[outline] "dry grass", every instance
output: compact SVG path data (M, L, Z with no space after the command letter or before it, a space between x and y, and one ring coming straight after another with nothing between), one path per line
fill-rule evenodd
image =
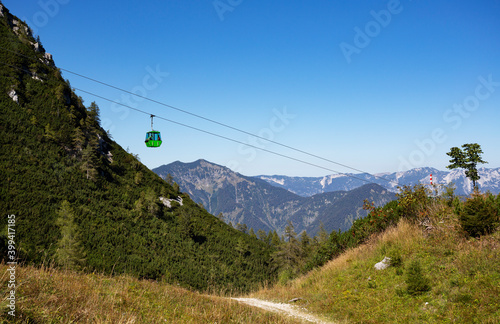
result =
M297 297L301 297L297 304L315 314L337 323L500 323L500 232L477 239L467 239L461 231L456 215L444 204L436 203L423 210L420 225L401 220L397 226L371 238L368 243L348 251L326 265L284 285L263 288L250 296L278 302L285 302ZM295 323L292 319L239 304L226 298L191 292L174 286L148 281L140 281L127 276L111 277L94 274L84 274L50 268L16 267L16 277L18 288L16 294L16 322L35 323ZM406 295L405 267L414 261L418 261L431 286L431 290L418 296ZM6 271L8 267L2 264L0 268L3 320L8 321L6 303L8 275ZM374 264L382 260L386 256L400 257L401 265L380 271L374 269Z
M282 302L298 297L303 298L297 303L314 313L323 315L331 320L359 323L500 323L500 233L482 237L480 240L466 239L460 229L456 215L445 204L437 202L421 213L423 224L418 225L402 220L394 227L377 236L372 237L367 244L347 251L321 268L313 271L287 284L270 288L265 288L251 295L253 297ZM405 267L415 260L420 262L425 275L431 282L431 291L418 296L406 295ZM382 260L385 256L397 256L401 258L401 266L379 271L374 269L374 264Z
M31 323L301 323L288 318L243 305L225 298L210 296L151 281L142 281L126 276L112 277L93 274L84 274L68 271L61 271L51 268L38 269L29 266L17 267L16 272L17 289L16 294L16 318L12 318L7 312L6 303L8 279L7 266L2 264L0 268L1 277L0 284L2 296L2 322Z

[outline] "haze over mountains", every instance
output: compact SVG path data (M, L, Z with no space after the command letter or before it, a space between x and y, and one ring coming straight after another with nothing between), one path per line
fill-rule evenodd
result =
M221 212L225 221L234 224L244 224L256 231L261 229L267 232L274 229L281 234L288 222L292 222L298 234L305 229L309 235L316 235L322 222L327 232L340 229L344 231L350 228L354 219L366 216L367 212L362 208L364 199L374 201L376 205L382 205L396 198L395 194L376 184L365 183L351 191L341 190L333 192L326 192L309 197L303 197L285 189L276 187L259 178L249 177L236 173L225 167L203 160L199 160L191 163L176 162L153 169L155 173L168 180L169 175L180 187L181 191L188 193L193 200L202 204L211 213L218 216Z

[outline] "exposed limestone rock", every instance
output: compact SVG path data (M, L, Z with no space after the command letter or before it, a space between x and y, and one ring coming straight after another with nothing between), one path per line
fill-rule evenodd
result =
M19 103L19 98L17 93L13 88L8 94L10 98L12 98L14 102Z
M387 257L383 257L385 258L380 262L376 263L374 267L375 267L376 270L383 270L389 267L391 259Z
M52 55L53 54L47 53L46 52L43 54L43 58L39 58L39 61L46 65L54 67L55 66ZM44 49L42 50L44 51Z
M180 204L181 206L183 205L183 201L182 197L179 196L175 199L170 199L163 197L159 197L159 199L166 207L171 208L172 208L172 206L171 202L175 201L176 202Z
M43 82L43 81L36 73L32 73L32 79Z
M33 37L31 29L27 26L24 27L26 35L30 36L28 37Z
M111 163L113 162L113 155L110 150L106 155L106 157L110 164Z
M36 52L40 52L42 47L41 47L40 43L37 42L33 44L34 48Z

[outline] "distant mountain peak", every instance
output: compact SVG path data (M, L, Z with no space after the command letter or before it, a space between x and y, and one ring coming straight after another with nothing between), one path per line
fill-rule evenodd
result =
M472 183L465 175L464 170L458 169L447 171L441 171L432 167L420 167L405 171L393 172L388 172L371 175L366 173L354 174L335 174L322 177L299 177L273 176L270 182L268 176L259 176L260 179L267 181L271 184L298 194L305 197L324 192L328 192L340 190L351 190L367 183L375 183L391 191L398 192L398 186L409 185L414 185L419 183L426 184L430 184L430 177L431 173L434 184L448 185L454 183L457 195L469 195L472 191ZM500 168L490 169L482 167L477 169L481 178L477 183L483 191L490 191L495 194L500 193Z
M250 177L234 172L229 169L204 160L198 160L191 163L183 163L175 162L152 170L164 179L170 174L173 180L178 183L182 191L188 193L194 201L202 204L210 212L215 215L222 214L225 221L234 224L244 224L256 231L260 229L266 231L275 230L281 234L290 219L298 233L305 230L310 234L315 234L319 228L319 223L324 223L327 231L349 228L353 220L366 215L362 208L363 199L375 200L377 204L382 204L395 198L394 194L389 192L384 188L374 183L358 188L351 193L347 191L325 192L309 198L302 197L290 191L276 186L285 185L285 176L270 176ZM334 208L338 204L343 207Z

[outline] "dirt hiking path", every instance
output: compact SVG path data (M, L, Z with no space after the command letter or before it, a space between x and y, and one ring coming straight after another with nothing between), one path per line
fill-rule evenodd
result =
M246 304L250 306L258 307L268 311L280 313L285 314L292 317L304 320L314 323L323 324L335 324L332 322L327 322L320 319L310 314L305 311L300 310L298 307L283 303L276 303L262 300L254 298L230 298L233 300Z

